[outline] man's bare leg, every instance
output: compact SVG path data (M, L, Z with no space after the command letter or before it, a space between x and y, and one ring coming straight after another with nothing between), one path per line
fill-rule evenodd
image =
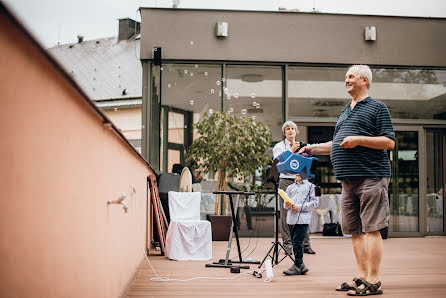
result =
M366 273L364 277L367 281L372 284L376 284L379 280L379 271L383 253L383 244L380 232L378 230L373 232L369 232L364 235L355 235L358 237L352 237L353 244L358 268L358 273L360 278L362 277L361 275L364 269ZM363 284L358 287L358 289L362 289L366 286ZM352 290L348 292L353 294L357 291Z
M379 273L383 252L383 241L381 236L380 231L370 232L366 233L367 253L367 267L368 265L367 281L375 285L379 280Z
M367 279L369 270L368 265L368 246L366 242L366 236L362 234L353 234L352 237L352 242L355 255L356 259L358 275L356 276L361 279Z
M358 272L356 277L362 280L367 280L368 274L368 266L367 251L366 236L361 234L353 234L352 239L353 249L355 254L357 266L357 270ZM356 282L348 282L348 285L352 287L357 287ZM342 288L342 286L337 288L339 292ZM356 291L348 291L353 293Z

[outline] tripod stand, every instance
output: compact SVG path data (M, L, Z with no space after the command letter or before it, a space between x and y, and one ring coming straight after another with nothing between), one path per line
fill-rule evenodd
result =
M271 247L261 262L258 267L260 269L267 258L270 257L272 262L272 266L276 265L283 261L288 256L294 263L294 259L283 246L278 239L278 226L279 222L280 212L278 205L278 179L269 179L267 183L272 183L274 186L275 201L274 222L274 227L275 241L273 242ZM279 247L285 252L285 256L279 260ZM262 276L260 275L259 279Z

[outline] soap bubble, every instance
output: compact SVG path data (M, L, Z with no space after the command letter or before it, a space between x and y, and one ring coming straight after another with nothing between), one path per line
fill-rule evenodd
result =
M191 71L190 76L194 76L194 72L193 74Z
M239 94L238 93L234 93L233 95L235 99L236 97L236 100L239 96Z
M252 119L255 120L256 118L255 114L254 116L253 114Z
M257 104L258 103L254 101L252 104L252 105L254 108Z
M195 68L198 68L198 65L195 65Z
M246 109L242 109L241 112L244 116L247 112L247 110Z
M208 72L203 73L205 74L206 77L208 74Z
M162 72L163 68L163 67L161 67L160 69Z
M216 85L220 85L220 81L218 81L217 80Z
M230 113L231 111L231 113L235 110L231 107L229 110Z
M253 97L253 100L256 96L255 93L251 93L250 95L252 99Z
M214 94L215 90L213 89L210 90L211 94Z
M190 105L194 105L195 101L194 103L194 100L191 100L189 101Z
M225 78L222 78L222 81L225 82Z
M188 72L188 70L186 68L184 71L184 74L187 74Z
M231 99L231 95L229 94L227 94L227 100L230 100Z
M212 114L213 114L214 110L213 109L209 109L209 113Z
M228 93L228 88L226 87L223 88L224 93L228 94L226 93Z
M258 109L259 107L260 109L260 104L258 102L255 107Z

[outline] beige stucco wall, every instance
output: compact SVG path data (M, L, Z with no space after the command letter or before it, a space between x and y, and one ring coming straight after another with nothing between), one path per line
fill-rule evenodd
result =
M61 71L45 57L40 49L30 42L16 26L11 24L0 10L0 115L0 260L0 297L117 297L122 293L143 257L145 245L147 199L146 180L151 171L148 165L121 139L111 130L104 127L100 118L86 102L68 79L61 75ZM107 205L107 200L115 199L123 192L127 193L128 213L124 213L121 205ZM131 185L136 188L136 193L131 197Z
M139 107L137 108L120 109L114 110L115 109L104 110L104 112L110 120L112 120L115 125L121 130L127 139L141 139L141 108Z
M374 65L446 66L446 19L329 14L276 12L178 9L141 8L141 59L153 59L153 47L162 47L162 59L220 60L239 61L321 63L349 64L364 63ZM228 22L228 37L215 37L215 24L220 21ZM377 31L377 40L372 42L364 40L365 26L375 26Z

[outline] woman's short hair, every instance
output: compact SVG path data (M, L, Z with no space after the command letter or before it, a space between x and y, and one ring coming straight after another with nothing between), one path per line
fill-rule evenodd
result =
M300 133L299 132L296 124L292 121L287 121L283 124L282 129L283 134L285 134L285 131L286 127L292 127L296 130L296 134Z
M360 75L360 78L367 77L368 79L367 89L370 89L370 87L372 80L372 72L369 66L367 65L353 65L351 66L350 66L347 72L353 69Z

